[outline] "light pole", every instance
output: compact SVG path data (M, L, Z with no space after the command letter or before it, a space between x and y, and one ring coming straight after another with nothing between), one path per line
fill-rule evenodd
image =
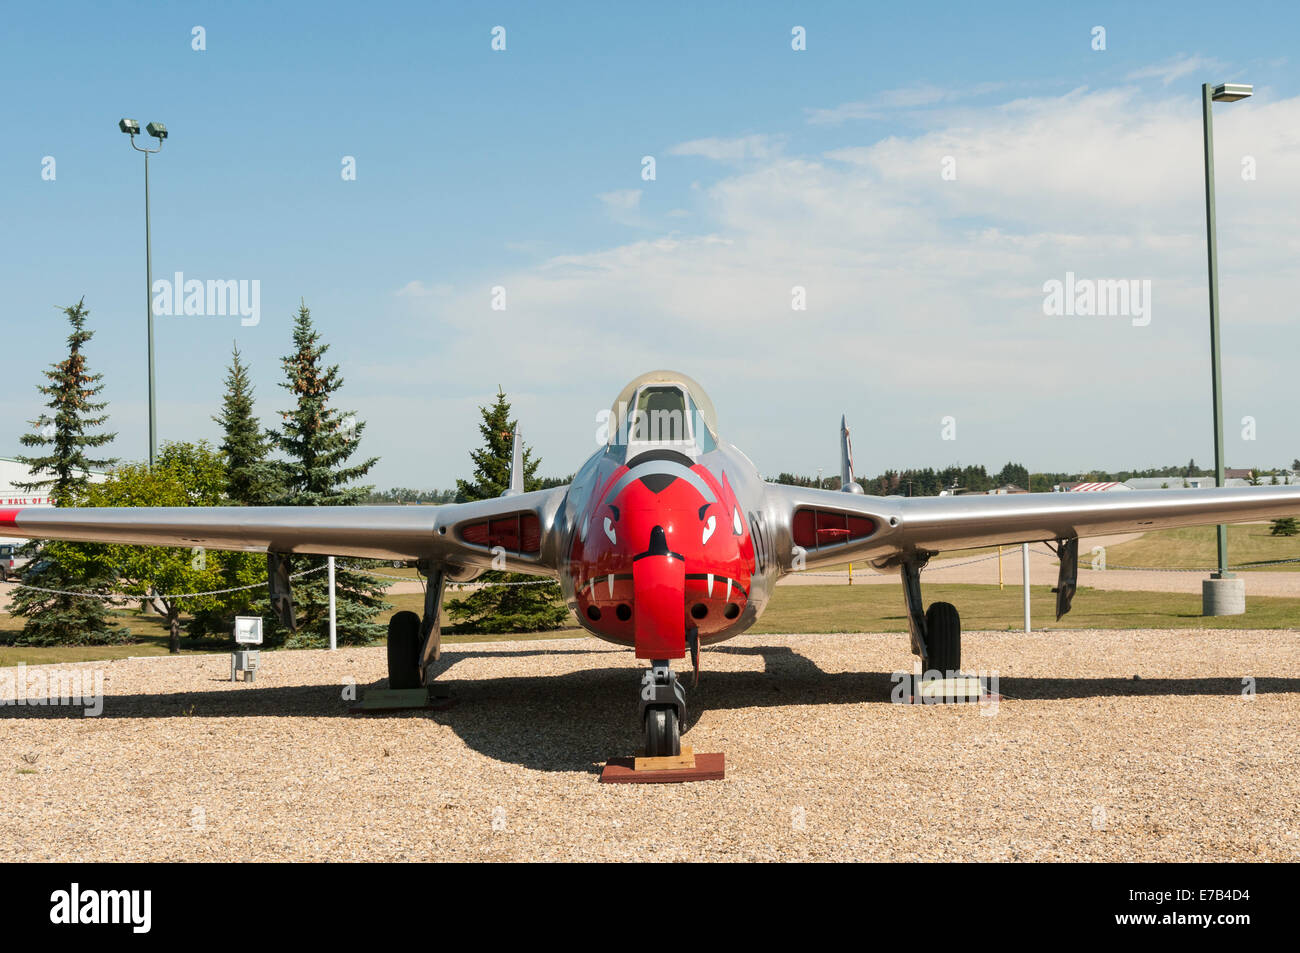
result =
M1253 86L1246 84L1202 84L1209 300L1211 348L1214 442L1217 487L1224 486L1225 476L1220 349L1220 331L1213 151L1212 102L1232 102L1252 96ZM1217 571L1203 585L1203 615L1239 614L1244 612L1244 584L1227 571L1227 536L1226 525L1217 525Z
M150 122L146 128L147 134L158 140L158 147L154 149L143 148L135 143L135 136L141 132L137 120L123 118L119 122L119 129L130 137L132 147L145 155L145 209L146 231L146 286L149 429L149 464L151 469L155 462L157 441L156 436L156 414L154 358L154 325L152 305L152 287L149 188L149 156L161 151L162 145L168 134L164 123Z

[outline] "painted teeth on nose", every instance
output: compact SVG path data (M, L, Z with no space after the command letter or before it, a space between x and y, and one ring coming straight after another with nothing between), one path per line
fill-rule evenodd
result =
M612 600L614 589L615 577L612 573L607 575L607 585L609 596Z
M712 595L714 583L714 574L708 572L707 577L708 596L711 597Z
M727 579L727 583L726 600L730 602L731 596L732 584L732 580L729 576Z

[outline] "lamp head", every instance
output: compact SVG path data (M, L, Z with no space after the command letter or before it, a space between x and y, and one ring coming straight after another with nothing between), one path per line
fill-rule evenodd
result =
M1249 84L1219 84L1213 88L1212 99L1217 102L1232 102L1250 97L1253 93L1253 86Z

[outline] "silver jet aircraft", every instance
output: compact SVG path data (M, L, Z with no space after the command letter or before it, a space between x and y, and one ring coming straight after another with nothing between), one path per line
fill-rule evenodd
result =
M908 613L911 649L927 670L958 671L962 661L959 611L949 603L923 604L919 573L936 553L999 544L1047 541L1060 556L1056 617L1068 611L1075 591L1079 536L1300 515L1300 486L920 498L878 497L863 494L853 477L847 430L841 423L842 485L840 492L766 483L750 459L721 437L712 403L698 384L680 372L654 371L629 382L612 406L604 444L585 462L570 485L524 493L517 433L511 487L501 498L433 507L0 508L0 532L23 537L267 552L271 600L286 626L295 623L288 555L315 554L407 560L428 577L423 615L401 611L390 619L387 646L390 686L418 687L429 682L440 647L439 613L446 583L471 581L494 566L558 579L568 605L583 627L604 640L631 647L650 664L640 687L639 711L648 755L678 754L686 694L670 663L690 656L698 674L700 648L744 633L761 615L779 578L788 573L852 560L899 572Z

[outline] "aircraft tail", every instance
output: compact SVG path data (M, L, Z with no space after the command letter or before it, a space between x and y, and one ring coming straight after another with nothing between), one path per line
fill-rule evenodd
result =
M861 486L856 480L854 474L850 433L846 420L846 415L842 415L841 424L841 491L860 494L864 492Z
M522 494L524 489L523 445L519 426L516 424L513 434L512 459L510 475L510 486L502 496L510 496Z

